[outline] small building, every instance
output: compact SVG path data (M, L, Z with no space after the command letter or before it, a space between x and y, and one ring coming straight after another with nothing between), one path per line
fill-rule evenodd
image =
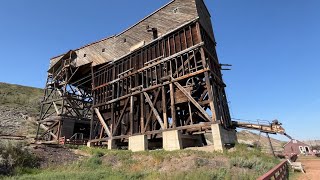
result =
M308 155L313 154L311 147L307 144L297 140L295 140L294 139L290 141L283 146L284 150L284 154L286 155L295 154L299 155L301 154Z

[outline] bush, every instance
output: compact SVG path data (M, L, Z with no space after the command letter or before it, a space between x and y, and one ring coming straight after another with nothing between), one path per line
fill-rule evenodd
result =
M230 158L230 166L232 167L236 167L250 169L254 170L260 174L262 174L266 172L271 169L279 163L280 161L272 156L265 154L261 152L261 149L257 148L249 148L245 145L241 144L237 144L235 148L237 149L233 152L227 154Z
M13 174L16 170L22 171L24 171L20 169L37 167L39 166L38 159L25 148L24 147L22 143L14 144L7 142L9 143L0 143L0 175L9 175Z

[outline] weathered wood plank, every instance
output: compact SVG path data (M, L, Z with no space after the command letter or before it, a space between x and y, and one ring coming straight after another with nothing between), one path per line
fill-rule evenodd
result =
M100 113L100 111L96 108L94 108L95 113L96 113L101 124L105 130L106 132L109 137L112 137L112 135L108 126L105 122L104 119Z
M155 108L149 96L145 91L144 93L146 100L151 108L156 117L156 118L158 121L161 127L161 129L165 129L163 122L158 112Z

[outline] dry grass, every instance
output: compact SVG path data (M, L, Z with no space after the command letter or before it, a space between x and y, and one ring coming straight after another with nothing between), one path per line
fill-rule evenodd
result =
M277 160L254 149L249 150L243 145L237 145L236 150L228 153L208 152L185 150L169 152L160 150L134 153L130 151L112 151L100 148L91 148L81 147L80 150L92 155L85 159L66 166L32 171L28 174L19 174L19 176L7 177L7 179L151 179L208 179L255 179L278 163ZM244 157L240 162L238 156Z

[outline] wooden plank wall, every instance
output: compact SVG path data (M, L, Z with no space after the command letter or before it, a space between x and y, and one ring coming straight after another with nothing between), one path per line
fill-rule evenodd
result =
M165 128L185 127L202 122L206 122L206 115L201 112L208 108L213 112L213 119L222 121L226 128L229 126L231 121L228 115L229 112L224 91L224 84L221 77L220 66L216 57L215 50L211 51L206 48L215 46L212 40L198 21L186 25L149 45L113 63L106 63L101 66L93 67L93 88L94 108L98 108L104 119L108 127L112 127L111 132L117 137L138 133L155 132L164 124L166 124ZM190 106L190 100L183 94L186 92L190 93L194 102L198 101L200 109ZM180 87L169 86L167 77L171 77L183 86ZM185 88L185 92L181 92L181 87ZM204 43L212 43L208 46ZM211 73L206 74L207 70ZM171 119L171 123L167 121Z
M184 75L203 69L201 61L197 60L195 52L188 52L176 58L166 62L157 64L157 65L148 67L148 65L156 62L161 59L171 56L184 50L200 43L195 22L178 31L173 33L154 43L147 46L140 50L133 53L129 56L117 61L113 64L103 66L94 70L93 92L95 99L95 105L98 105L112 99L115 99L128 94L130 91L129 87L133 88L141 86L144 88L148 88L155 85L159 84L161 79L166 76L171 75L171 72L176 72L178 67L180 67L183 62L190 57L193 57L189 64L185 64L181 71L188 69L188 72L182 72L182 74L176 73L172 74L174 78L178 78L180 75ZM118 80L116 85L114 88L117 92L113 98L112 95L112 88L114 80Z

